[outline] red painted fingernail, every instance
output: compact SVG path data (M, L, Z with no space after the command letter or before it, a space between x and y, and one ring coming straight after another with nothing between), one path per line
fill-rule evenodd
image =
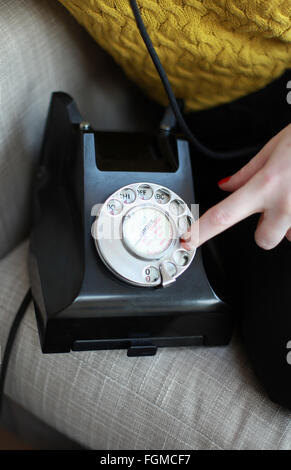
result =
M185 249L190 251L192 249L190 245L186 242L182 243L181 242L181 247Z
M227 176L229 177L226 177L222 179L218 182L218 186L219 185L223 184L230 180L231 176Z

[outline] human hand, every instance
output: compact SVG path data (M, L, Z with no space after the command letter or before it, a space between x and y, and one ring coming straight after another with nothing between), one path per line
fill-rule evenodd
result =
M258 246L266 250L273 249L285 236L291 242L291 123L266 144L257 155L236 173L218 182L220 189L233 193L203 214L181 238L182 245L187 249L198 247L206 241L242 220L255 213L262 213L255 232L255 240Z

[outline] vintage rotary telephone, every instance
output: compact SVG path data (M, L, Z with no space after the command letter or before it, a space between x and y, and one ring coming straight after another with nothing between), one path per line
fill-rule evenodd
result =
M108 132L94 130L83 120L72 98L64 93L53 93L51 101L39 166L34 186L34 220L30 240L29 266L32 292L43 352L68 352L72 350L86 350L126 348L130 356L154 354L158 346L189 346L205 344L212 345L226 344L230 338L232 327L232 318L229 307L217 297L208 280L200 251L186 251L180 245L180 236L194 220L188 206L194 203L194 190L188 142L169 131L160 130L155 133L142 133Z

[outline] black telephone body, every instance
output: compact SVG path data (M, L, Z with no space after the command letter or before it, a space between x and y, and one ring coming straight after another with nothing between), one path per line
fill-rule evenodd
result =
M151 287L128 282L107 266L97 249L92 230L96 215L94 208L108 199L121 188L134 188L142 185L148 198L167 187L189 206L195 202L191 162L188 141L168 129L150 133L111 132L94 130L82 118L73 99L65 93L57 92L52 95L40 158L35 177L33 189L33 222L30 240L29 267L32 292L42 349L46 353L125 348L129 356L154 355L158 347L210 345L224 345L229 342L233 327L233 313L228 304L219 298L207 276L207 263L216 263L215 258L208 257L205 265L201 248L197 249L191 262L185 271L165 288L158 279L160 273L154 269L145 281L155 281ZM148 269L137 273L145 276L149 273ZM125 196L129 197L134 191L128 189ZM120 266L124 267L125 254ZM117 201L114 210L121 204ZM140 202L136 201L136 212ZM140 260L137 255L136 267ZM157 278L151 275L156 272Z

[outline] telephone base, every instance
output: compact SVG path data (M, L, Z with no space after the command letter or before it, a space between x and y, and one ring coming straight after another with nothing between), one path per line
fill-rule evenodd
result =
M96 214L92 209L124 185L142 182L169 188L178 195L189 206L195 202L192 172L188 142L175 134L161 131L155 134L141 133L100 132L83 125L84 121L71 97L64 93L53 93L51 101L39 164L34 183L33 202L33 223L30 240L29 267L30 279L42 349L43 353L57 353L106 349L127 349L129 356L154 355L158 347L216 345L226 345L231 338L234 316L230 306L215 293L206 273L201 248L197 249L193 261L175 282L167 287L142 287L128 284L111 272L97 253L91 231ZM207 263L216 263L215 257L208 256Z

